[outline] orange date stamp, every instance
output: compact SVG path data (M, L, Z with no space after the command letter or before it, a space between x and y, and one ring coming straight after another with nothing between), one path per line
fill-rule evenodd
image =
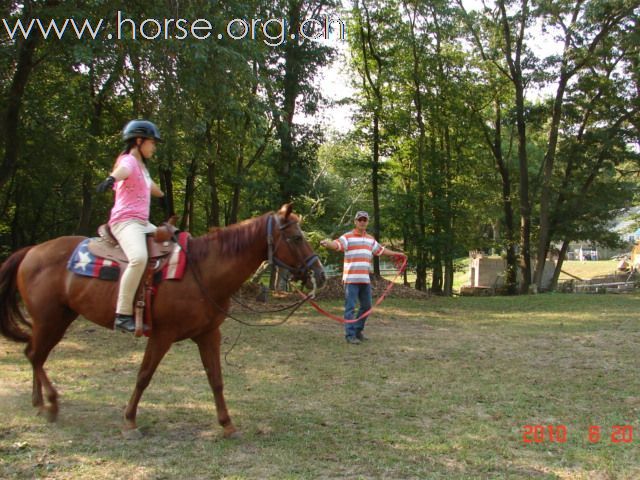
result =
M523 425L522 441L526 444L555 443L566 443L569 436L568 428L564 425ZM629 444L633 442L633 425L613 425L610 429L604 428L598 425L590 425L586 433L589 443L597 443L608 440L611 444Z

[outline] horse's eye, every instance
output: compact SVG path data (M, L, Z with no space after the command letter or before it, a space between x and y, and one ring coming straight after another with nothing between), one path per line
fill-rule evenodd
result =
M303 239L302 235L294 235L290 237L289 236L289 241L294 243L297 244L301 243Z

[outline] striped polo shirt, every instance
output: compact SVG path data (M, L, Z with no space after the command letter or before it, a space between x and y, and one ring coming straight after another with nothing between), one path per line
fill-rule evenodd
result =
M343 279L343 283L358 284L366 284L370 283L369 273L373 255L379 256L384 252L384 247L377 242L374 237L366 233L362 235L355 230L344 234L336 241L339 251L344 252Z

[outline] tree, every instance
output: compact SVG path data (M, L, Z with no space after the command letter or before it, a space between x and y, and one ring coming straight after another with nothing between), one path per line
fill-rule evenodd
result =
M540 8L550 28L559 28L564 33L563 50L558 62L557 85L552 111L545 156L543 161L537 258L534 282L541 288L542 274L550 243L552 230L551 226L554 167L560 131L563 121L563 111L566 102L565 97L570 81L584 70L588 70L587 76L598 75L598 69L605 78L610 77L619 62L628 62L626 47L617 48L618 37L632 27L630 22L636 2L585 2L581 1L557 2L549 3L542 3ZM623 111L621 119L612 119L615 125L627 120L633 116L634 111ZM594 101L606 96L609 100L611 95L603 95L604 91L600 88ZM558 194L562 196L562 189Z
M530 243L533 233L537 234L536 267L533 279L539 289L542 285L542 269L560 217L565 224L569 218L558 215L569 193L579 157L564 157L566 164L557 166L559 145L569 140L574 133L600 121L610 122L618 131L610 139L622 139L622 130L634 115L634 109L610 110L611 115L598 117L581 99L582 108L573 102L583 95L591 102L618 105L622 97L633 106L633 94L611 87L612 82L606 78L622 73L632 64L628 36L633 27L633 2L610 2L591 1L543 2L532 6L525 0L516 3L497 0L493 10L486 7L482 14L465 12L465 21L478 55L486 66L484 70L489 73L493 69L510 82L512 88L518 144L520 218L520 260L523 276L522 291L526 290L531 277ZM543 59L537 58L526 44L534 25L544 19L544 28L563 34L562 54L558 56L550 55ZM525 89L542 85L545 81L556 84L554 99L547 105L544 101L529 105L525 100ZM537 167L535 158L540 147L545 148L538 176L532 176L532 169ZM577 107L584 110L583 120L572 119L571 111ZM489 139L485 115L478 115L479 124ZM593 96L594 85L610 85ZM494 142L487 142L495 156L500 154ZM602 164L591 173L597 177L602 174ZM609 149L602 161L613 161ZM534 233L531 228L533 221L538 226ZM582 186L589 189L592 182ZM539 136L544 130L546 138ZM503 188L507 178L503 176ZM610 207L616 209L615 201ZM498 98L507 98L502 94Z
M0 189L4 186L14 172L17 164L19 152L19 137L18 133L24 93L32 71L38 61L34 57L37 48L40 43L40 37L33 35L14 40L10 42L12 49L16 53L12 55L10 68L13 72L9 87L5 94L3 140L4 153L0 167ZM21 8L17 8L16 2L11 2L7 7L7 11L17 12L13 18L27 25L35 18L46 18L50 9L59 2L47 1L42 6L35 2L27 1Z
M354 4L354 27L357 33L353 38L352 56L355 67L359 74L363 96L362 110L371 122L366 128L370 131L371 167L371 194L373 210L373 236L379 240L381 231L380 202L380 177L381 127L383 112L383 102L384 96L382 91L388 78L388 57L392 54L389 50L391 43L390 37L391 33L388 27L390 17L396 18L394 4L388 7L364 0ZM380 276L379 258L374 258L374 274Z
M272 18L285 18L288 29L282 32L285 36L283 44L270 52L263 67L264 81L263 85L267 91L276 132L280 145L278 164L280 195L281 201L288 201L305 192L308 176L297 155L296 146L296 127L294 117L301 104L304 114L314 114L317 107L318 91L312 87L312 81L321 66L326 65L333 55L333 49L319 42L308 39L319 34L319 22L305 22L312 19L320 22L323 15L329 15L337 3L333 0L283 0L276 3L273 9L269 10Z

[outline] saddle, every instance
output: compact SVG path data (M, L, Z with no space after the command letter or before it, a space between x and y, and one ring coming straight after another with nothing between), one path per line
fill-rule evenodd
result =
M153 277L155 273L161 271L168 262L169 258L175 247L177 228L171 221L159 226L154 234L147 234L148 265L136 292L135 313L136 337L150 334L152 321L151 314L151 303L155 290L153 283ZM99 237L90 240L87 248L93 255L107 259L117 263L123 272L129 261L106 223L98 228Z
M154 271L160 269L166 261L168 256L172 251L175 245L175 235L178 230L172 223L164 223L158 227L156 233L147 235L147 249L150 262L155 261ZM88 247L89 251L94 255L100 257L105 258L118 263L121 268L125 268L128 260L124 252L120 247L117 240L113 235L108 224L103 224L98 229L99 238L91 238Z

